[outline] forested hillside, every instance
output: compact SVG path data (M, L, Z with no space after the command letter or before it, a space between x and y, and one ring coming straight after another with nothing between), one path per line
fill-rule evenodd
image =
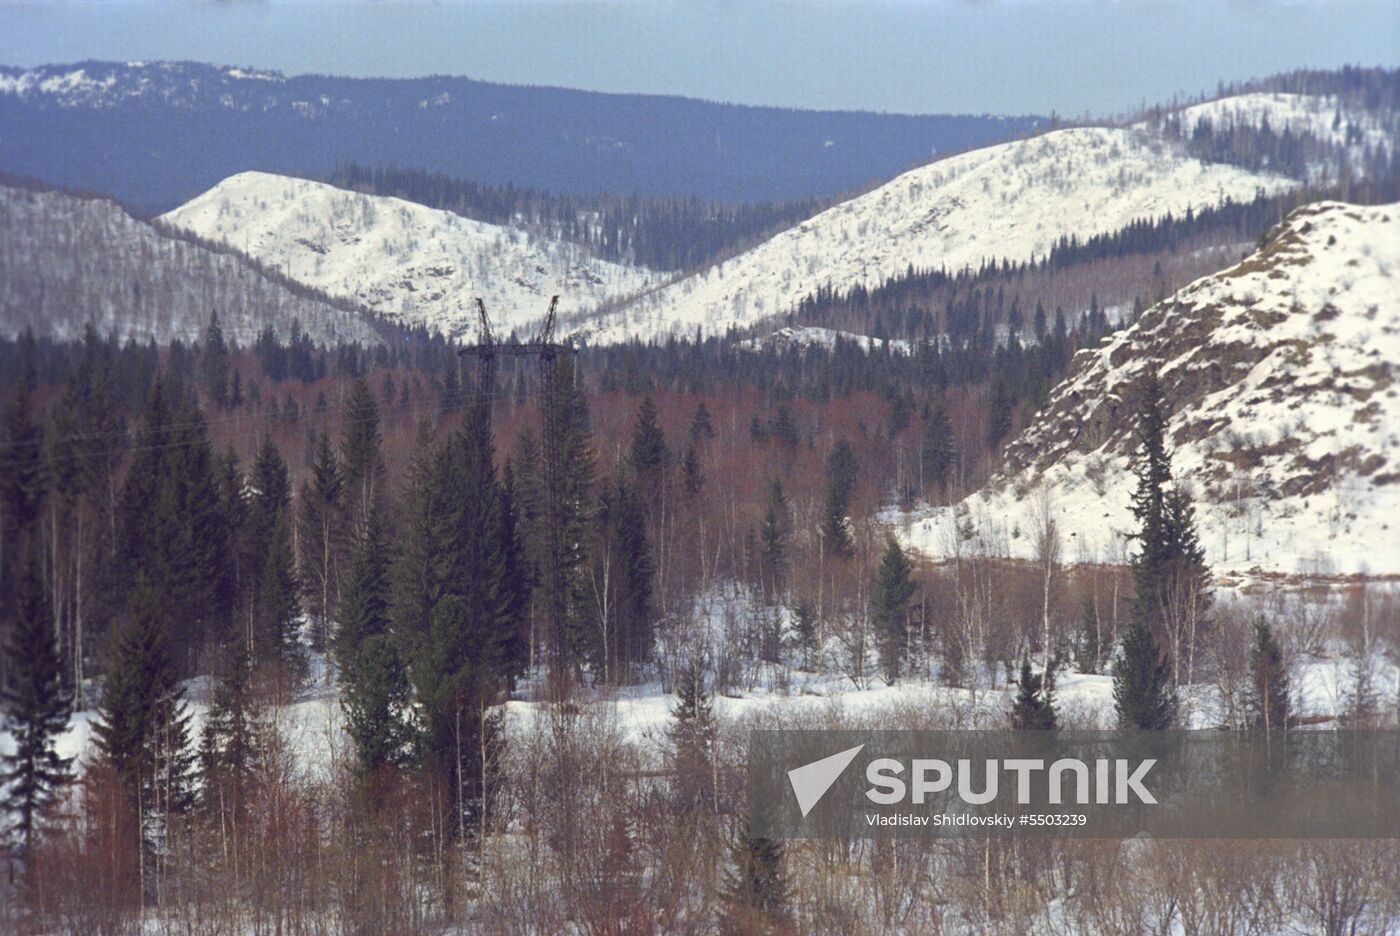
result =
M187 238L180 238L131 216L123 207L107 199L72 195L16 180L0 179L0 226L10 235L0 239L0 330L12 338L25 330L63 340L77 340L90 325L103 335L159 344L197 340L211 316L218 313L230 342L247 346L268 328L285 341L307 337L320 344L381 341L377 320L361 307L335 299L225 249L216 250Z

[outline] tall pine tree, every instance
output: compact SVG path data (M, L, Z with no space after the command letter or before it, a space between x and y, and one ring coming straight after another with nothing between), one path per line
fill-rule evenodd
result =
M23 553L13 601L13 629L7 648L10 658L10 681L0 694L13 749L0 758L0 810L9 817L8 830L12 846L27 877L35 846L43 831L46 815L60 787L69 780L69 759L58 756L56 742L67 726L71 700L62 680L62 667L54 641L50 604L36 543L32 541Z
M1250 683L1246 701L1249 727L1260 730L1283 730L1289 727L1290 716L1289 679L1282 650L1274 636L1271 627L1262 619L1255 624L1255 641L1250 653Z
M892 682L899 676L908 640L908 607L915 590L910 564L902 549L894 539L890 538L881 561L872 596L873 612L878 641L881 666L887 681Z

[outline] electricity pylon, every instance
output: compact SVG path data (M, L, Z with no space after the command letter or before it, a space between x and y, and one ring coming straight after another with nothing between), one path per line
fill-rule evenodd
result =
M540 401L545 496L544 501L546 623L550 640L549 652L557 674L562 674L565 624L567 604L561 567L561 524L563 512L560 500L562 475L561 442L563 409L559 395L558 361L562 357L577 356L578 350L566 342L556 341L554 335L558 295L552 297L540 330L529 341L498 341L493 333L483 299L476 299L480 337L478 343L462 348L458 354L478 358L477 402L483 432L490 433L491 405L495 391L495 370L498 357L537 358L540 364L541 389Z

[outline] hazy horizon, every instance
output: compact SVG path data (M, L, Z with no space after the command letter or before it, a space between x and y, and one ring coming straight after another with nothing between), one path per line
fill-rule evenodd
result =
M1400 64L1400 5L1361 0L1327 2L1123 3L1026 1L980 3L849 2L732 4L544 2L418 4L270 0L262 3L42 2L0 1L0 63L24 67L84 60L180 59L302 73L395 77L455 74L491 82L556 86L603 92L674 95L747 105L915 113L1108 115L1213 90L1217 85L1299 68Z

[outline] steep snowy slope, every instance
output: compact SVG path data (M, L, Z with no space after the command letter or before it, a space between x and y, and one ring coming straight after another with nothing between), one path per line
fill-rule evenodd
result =
M475 319L473 297L482 296L497 328L526 328L545 313L549 296L560 293L567 308L590 307L610 298L633 293L649 284L650 272L595 260L573 245L544 240L514 229L475 221L396 198L369 196L310 181L264 173L251 172L234 175L161 219L210 239L231 244L298 281L361 304L386 317L408 324L420 324L456 336L467 335Z
M836 206L729 261L652 292L598 320L591 339L600 342L694 331L697 326L712 333L787 311L805 295L827 282L845 290L859 282L871 286L910 267L960 269L989 259L1023 261L1046 254L1062 235L1088 236L1118 230L1134 219L1153 218L1220 203L1223 199L1245 200L1294 186L1291 180L1198 161L1145 130L1079 127L968 152L910 171L869 193Z
M376 345L381 339L369 318L359 309L287 287L239 257L165 235L108 200L77 197L59 192L0 185L0 333L12 335L30 327L36 335L67 339L79 338L88 324L124 339L189 342L201 338L212 312L217 312L228 340L249 346L267 326L286 339L295 324L316 343L359 342Z
M1071 374L1006 454L1004 470L988 487L955 507L929 511L904 523L905 540L934 555L958 549L986 549L1030 556L1035 512L1047 496L1067 544L1066 559L1100 559L1121 556L1131 524L1132 388L1150 368L1160 373L1170 409L1169 435L1177 478L1195 488L1203 541L1216 568L1400 574L1400 204L1366 208L1325 201L1299 209L1271 233L1264 247L1233 268L1198 281L1146 312L1136 324L1076 357Z

